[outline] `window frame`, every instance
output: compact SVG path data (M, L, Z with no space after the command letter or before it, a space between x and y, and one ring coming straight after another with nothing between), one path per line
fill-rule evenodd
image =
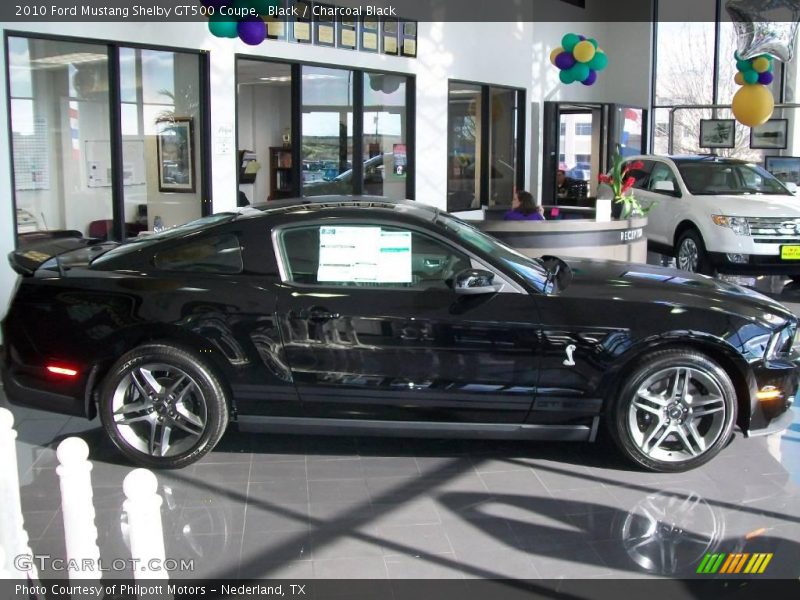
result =
M199 139L199 189L201 201L201 217L210 215L213 211L212 180L210 98L210 53L203 49L115 40L111 39L54 34L6 29L3 33L3 50L5 54L5 73L6 89L5 98L7 117L9 159L12 166L10 175L13 207L16 214L17 202L16 186L13 169L13 146L11 100L11 67L9 59L9 38L20 38L55 42L93 44L103 46L107 54L109 92L108 99L109 117L112 219L112 235L115 240L124 241L127 237L125 230L125 205L122 118L122 105L120 83L119 49L126 48L167 52L193 54L198 56L198 89L200 118L196 128ZM18 248L19 236L16 215L13 221L14 247Z
M367 287L301 283L295 282L290 279L287 258L281 235L287 230L336 225L347 226L376 226L403 229L426 236L468 257L473 268L486 270L494 274L495 282L503 285L499 293L514 293L527 294L527 292L502 271L493 265L489 265L472 251L446 237L426 228L407 223L399 222L384 218L346 217L335 217L334 220L317 218L307 221L283 224L272 227L270 236L281 282L285 285L303 289L324 289L345 290L350 293L357 290L371 292L380 291L393 292L397 291L419 293L439 288L402 287L396 286Z

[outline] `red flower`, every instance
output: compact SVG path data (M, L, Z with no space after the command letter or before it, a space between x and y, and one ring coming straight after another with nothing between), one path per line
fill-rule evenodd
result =
M644 163L641 161L637 161L629 165L629 169L634 170L642 170L644 167Z
M622 190L623 193L627 192L633 185L635 182L635 178L633 177L627 177L624 181L623 183Z
M613 179L611 176L607 175L601 173L599 176L599 181L600 183L611 184L613 183Z

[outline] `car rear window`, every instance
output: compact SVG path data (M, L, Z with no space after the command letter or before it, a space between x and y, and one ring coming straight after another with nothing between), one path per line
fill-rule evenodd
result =
M243 269L243 264L241 248L238 237L232 233L194 239L159 252L154 256L154 264L158 269L166 271L220 273L241 273Z

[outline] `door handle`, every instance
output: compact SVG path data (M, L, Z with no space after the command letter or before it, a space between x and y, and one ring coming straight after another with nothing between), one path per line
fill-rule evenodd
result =
M324 308L318 307L312 307L310 308L300 310L299 315L298 315L300 319L307 320L314 322L321 323L334 319L338 319L340 317L339 313L332 312Z

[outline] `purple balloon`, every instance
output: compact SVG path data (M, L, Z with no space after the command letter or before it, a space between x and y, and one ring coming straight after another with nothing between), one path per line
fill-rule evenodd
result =
M576 64L576 60L572 53L566 51L561 53L557 56L555 60L555 64L559 69L564 70L569 69Z
M598 76L597 71L593 70L590 70L588 76L581 82L583 85L590 86L594 84L597 80Z
M240 39L247 44L252 45L257 45L264 41L266 37L266 24L261 18L255 17L250 17L238 23L237 28L238 34Z
M774 79L773 73L769 72L764 72L759 74L758 82L764 85L768 85L772 83Z
M581 41L585 41L587 39L584 35L580 35L580 33L578 36Z

